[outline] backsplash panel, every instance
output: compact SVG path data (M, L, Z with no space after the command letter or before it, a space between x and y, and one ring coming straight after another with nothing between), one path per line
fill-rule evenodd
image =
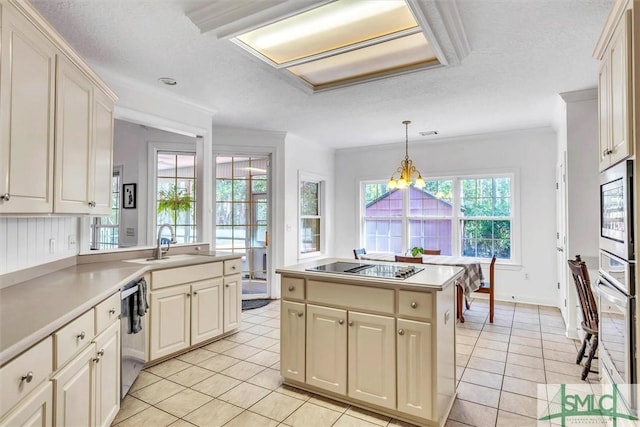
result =
M24 269L57 260L73 256L78 254L79 217L39 217L37 218L0 218L0 275L7 273ZM69 236L74 236L76 242L75 247L69 247Z

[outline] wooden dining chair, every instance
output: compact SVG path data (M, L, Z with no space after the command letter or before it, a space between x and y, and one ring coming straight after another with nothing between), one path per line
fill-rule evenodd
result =
M356 248L358 249L353 249L353 251L355 259L360 259L360 255L362 255L366 254L366 252L365 248Z
M589 372L598 373L591 370L591 364L596 352L598 345L598 331L599 321L596 301L592 292L588 270L585 262L581 260L580 255L576 255L576 260L568 260L568 264L572 274L580 302L582 313L582 320L581 325L585 335L582 345L577 355L576 364L580 364L585 356L587 359L582 369L581 379L585 380ZM588 355L585 354L588 346Z
M411 257L395 255L395 262L415 263L422 263L422 257Z
M494 290L495 268L496 256L494 255L491 261L489 269L489 281L483 280L479 289L478 288L475 292L489 295L489 315L490 323L493 323L494 315Z

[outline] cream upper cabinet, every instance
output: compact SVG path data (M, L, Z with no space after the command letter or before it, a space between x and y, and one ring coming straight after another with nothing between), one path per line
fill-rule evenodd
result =
M99 89L94 87L93 94L92 149L92 166L89 177L92 194L91 198L94 203L90 212L93 215L110 215L111 207L113 163L112 159L114 131L114 119L113 114L114 106L113 102L104 92Z
M281 306L281 332L280 336L281 346L280 361L281 373L285 378L289 378L301 382L305 382L305 324L306 320L304 303L288 301L282 301Z
M395 339L395 319L391 317L354 312L348 312L348 396L383 407L396 409L396 362Z
M216 278L215 279L205 280L192 285L191 300L191 345L199 343L215 337L223 333L223 278Z
M0 75L0 214L58 213L104 215L110 215L113 135L113 107L116 97L77 54L28 2L0 0L1 24Z
M113 101L89 79L87 75L61 54L57 58L56 99L55 193L54 213L82 213L94 215L109 215L111 209L113 130Z
M53 44L20 13L8 4L0 3L2 18L0 60L0 213L51 213L53 208L53 173L55 82L55 58L56 50Z
M632 97L631 93L632 87L631 46L632 10L625 10L613 31L611 39L604 51L599 76L599 145L600 149L599 160L599 169L603 170L633 154L633 145L630 141L632 124L631 115L633 111L631 104Z

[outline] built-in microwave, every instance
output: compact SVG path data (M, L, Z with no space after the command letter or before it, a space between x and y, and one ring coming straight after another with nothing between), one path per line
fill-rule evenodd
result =
M628 295L635 295L635 262L621 259L605 251L600 251L599 262L599 272L604 277L621 291Z
M633 160L625 160L601 173L600 184L600 248L624 260L635 260L635 254L633 236Z

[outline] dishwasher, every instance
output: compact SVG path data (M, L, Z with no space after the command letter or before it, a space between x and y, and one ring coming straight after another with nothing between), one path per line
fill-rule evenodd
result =
M145 332L142 326L141 318L148 309L146 295L146 281L142 278L129 283L121 288L121 399L124 399L127 393L145 364Z

